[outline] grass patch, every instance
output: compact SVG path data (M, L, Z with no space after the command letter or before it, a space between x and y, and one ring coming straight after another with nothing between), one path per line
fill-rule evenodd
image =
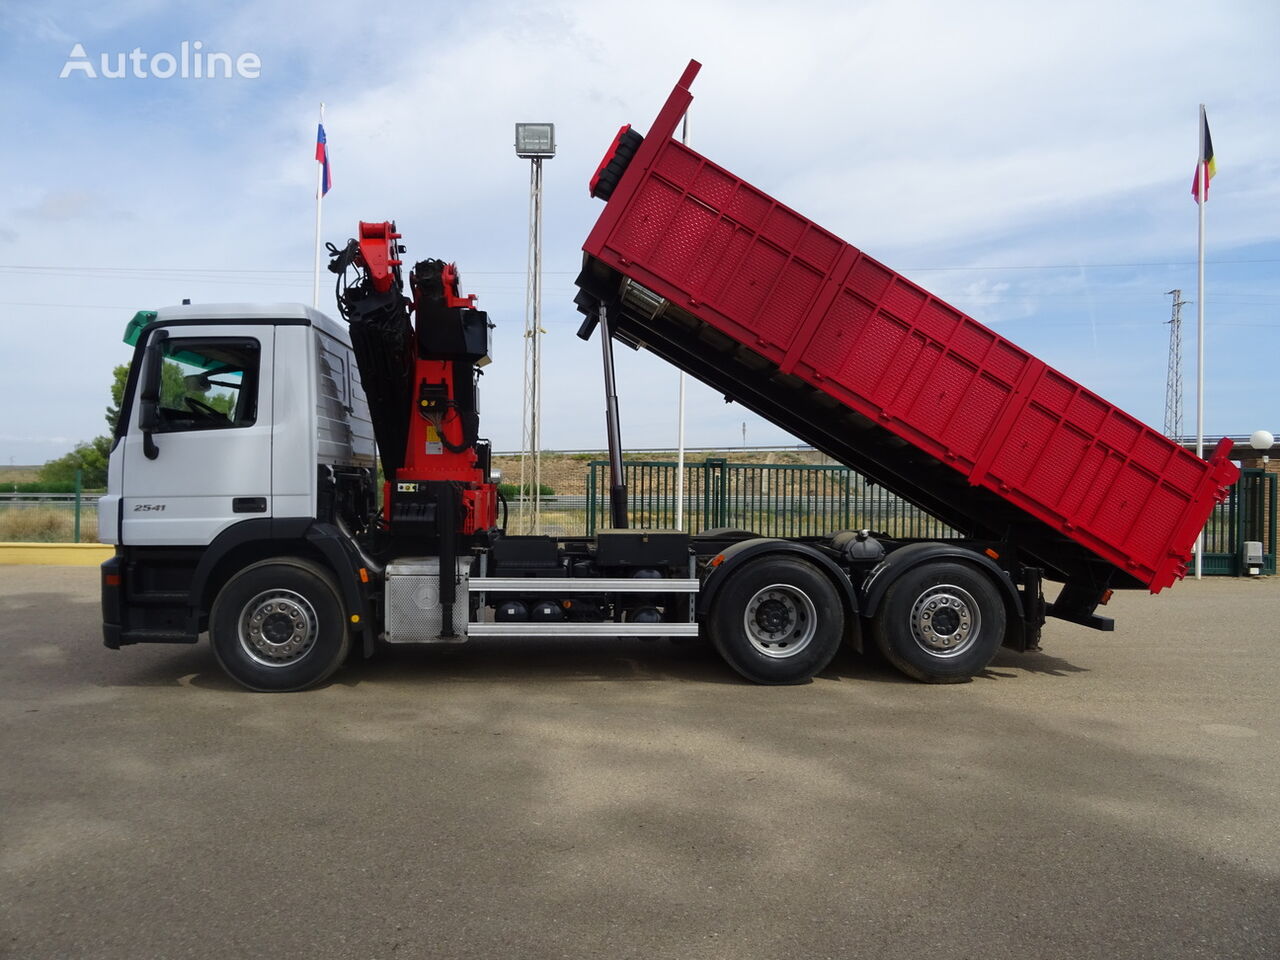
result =
M586 528L586 511L554 511L542 510L540 513L542 534L553 536L583 536ZM517 507L512 506L508 520L507 532L512 535L524 534L529 532L520 521ZM529 519L526 515L526 525Z
M0 466L0 489L4 489L2 485L35 481L39 479L39 466L6 465Z
M72 542L74 538L74 518L69 511L44 508L24 508L0 511L0 541L13 542L30 542L61 543ZM96 516L86 512L81 519L81 542L96 542Z

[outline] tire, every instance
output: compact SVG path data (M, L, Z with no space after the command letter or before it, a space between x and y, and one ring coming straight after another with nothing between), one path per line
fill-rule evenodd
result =
M985 669L1003 642L1006 626L1006 613L1003 601L990 577L965 563L938 561L909 570L890 586L872 622L872 634L879 649L894 667L912 678L933 683L964 683Z
M758 558L731 574L715 599L707 623L709 636L722 658L743 677L756 683L773 685L805 683L826 667L838 651L843 635L844 613L841 599L829 578L811 563L796 557L772 557Z
M233 576L218 593L209 620L210 639L217 662L230 677L247 688L261 692L299 691L324 681L345 661L350 645L344 608L331 575L318 565L303 559L280 557L254 563Z
M607 201L613 193L643 140L643 136L633 129L620 132L614 151L601 166L595 188L592 194L595 198Z

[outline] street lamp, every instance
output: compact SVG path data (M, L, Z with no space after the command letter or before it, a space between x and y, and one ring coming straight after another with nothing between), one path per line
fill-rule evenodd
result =
M516 123L515 128L515 150L518 157L531 160L529 240L526 309L524 339L524 378L522 424L520 519L526 533L540 533L540 475L541 337L544 332L541 322L542 170L542 161L555 156L554 123ZM527 478L526 457L532 458L532 484ZM525 505L532 493L529 521L525 526Z
M1253 435L1249 440L1249 445L1259 453L1262 453L1262 465L1266 466L1267 461L1272 459L1265 454L1261 451L1269 451L1275 445L1276 439L1268 430L1254 430Z
M1250 444L1253 449L1262 453L1261 460L1264 468L1269 461L1269 457L1267 453L1262 451L1269 451L1275 442L1274 436L1269 432L1265 430L1258 430L1253 433L1250 438Z

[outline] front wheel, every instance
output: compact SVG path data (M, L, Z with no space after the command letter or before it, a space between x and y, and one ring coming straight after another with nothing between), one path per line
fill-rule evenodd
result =
M231 578L220 590L210 614L209 634L216 659L230 677L251 690L267 692L299 691L323 681L344 661L350 644L342 603L333 580L322 567L300 558L275 558L250 565Z
M755 560L732 574L715 599L707 625L710 638L724 660L746 679L763 684L791 684L805 682L826 667L837 652L842 638L844 617L841 600L830 580L815 566L801 559L788 557L767 557Z
M872 635L886 659L908 676L931 683L965 682L987 666L1003 642L1006 625L1005 605L990 578L973 567L958 562L933 562L908 571L890 586L872 624Z

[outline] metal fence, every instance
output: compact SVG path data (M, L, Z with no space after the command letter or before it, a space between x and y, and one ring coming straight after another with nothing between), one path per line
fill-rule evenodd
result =
M1240 576L1245 573L1244 546L1249 540L1261 543L1263 553L1262 574L1275 575L1277 568L1277 476L1259 469L1247 468L1225 502L1216 506L1204 531L1203 574L1208 575Z
M21 542L72 542L97 541L97 509L98 495L27 493L0 493L0 541Z
M683 528L691 533L714 528L742 529L768 536L818 536L841 530L868 528L899 537L947 538L960 535L941 521L844 466L735 464L716 457L685 465ZM662 462L625 462L631 527L668 530L676 526L676 486L678 463ZM608 461L591 461L589 468L585 534L609 527Z
M587 534L588 499L587 495L544 495L539 498L540 532L553 537L583 536ZM513 534L531 533L532 498L509 498L507 532Z
M768 536L825 535L839 530L867 528L899 537L954 538L960 534L937 519L843 466L734 464L718 457L685 464L684 529L691 532L720 527L742 529ZM1238 576L1243 572L1242 551L1246 539L1263 543L1263 573L1274 574L1277 568L1277 476L1246 469L1229 499L1216 508L1205 529L1204 574ZM98 494L0 493L0 541L77 542L96 540ZM541 532L553 536L589 536L610 526L608 461L590 461L586 495L555 495L541 498ZM625 463L631 527L650 529L674 529L676 522L676 461L633 461ZM509 504L512 529L520 510L518 498Z

